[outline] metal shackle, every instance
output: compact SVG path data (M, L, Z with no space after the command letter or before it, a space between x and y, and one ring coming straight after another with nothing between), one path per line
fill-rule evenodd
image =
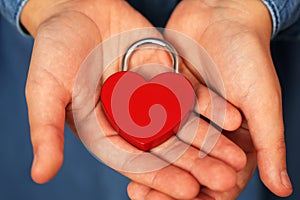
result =
M177 53L175 49L171 44L166 41L156 38L144 38L146 39L142 39L132 44L127 50L123 58L122 63L122 71L127 71L128 69L128 61L130 58L133 52L139 47L143 45L150 44L152 44L157 45L162 47L168 51L172 58L174 70L175 73L179 73L178 58Z

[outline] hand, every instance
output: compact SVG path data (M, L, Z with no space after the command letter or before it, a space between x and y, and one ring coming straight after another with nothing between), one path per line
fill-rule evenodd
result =
M286 157L284 137L284 131L281 101L281 94L280 85L272 62L269 45L271 33L271 19L267 9L260 0L252 0L242 1L234 0L230 1L188 0L184 0L177 7L173 13L166 27L175 30L185 34L195 40L206 49L216 64L221 74L226 90L226 98L243 112L249 126L250 132L257 154L257 160L261 178L264 183L271 191L280 196L288 196L292 191L292 187L288 176L286 172ZM180 42L166 35L167 38L180 48Z
M225 136L232 140L232 141L238 145L243 149L247 156L247 163L245 167L241 171L237 172L237 180L236 185L232 188L226 191L221 192L212 190L212 189L205 187L201 188L200 193L192 200L209 200L213 199L220 200L229 200L236 199L246 186L255 170L256 166L256 152L253 146L249 132L248 127L245 120L242 125L238 130L230 132L224 132ZM175 199L165 194L146 186L132 181L128 186L128 194L131 199L156 200L164 199L165 200L172 200Z
M38 183L44 183L48 181L57 173L63 162L63 146L64 140L63 133L65 118L71 128L76 131L72 120L72 92L79 67L89 52L98 44L116 34L138 28L151 27L150 23L124 1L117 0L103 1L84 0L72 1L47 1L31 0L26 5L22 13L21 20L26 29L35 37L35 42L27 81L26 90L31 136L34 153L34 159L32 169L32 178ZM182 158L178 159L174 164L160 170L143 174L136 174L121 172L135 181L167 194L175 198L192 198L198 194L199 183L218 191L226 190L234 186L236 182L236 176L235 171L245 167L245 155L238 147L224 137L220 137L215 149L211 152L211 156L208 156L201 160L198 156L199 148L203 140L201 134L198 134L193 144ZM238 111L231 105L227 103L225 124L225 128L232 130L239 126L241 117ZM156 57L135 55L136 59L131 61L138 63L148 63L147 61L153 59L162 64L170 62L165 52ZM208 99L207 104L200 104L199 112L209 117L205 110L209 110L209 103L208 89L194 82L197 87L201 99ZM107 123L106 128L112 135L107 136L117 144L131 151L139 151L123 141ZM144 37L162 37L157 31L151 31L146 35L135 35L128 39L133 42ZM209 125L203 121L199 121L199 132L203 134ZM100 108L99 118L102 123L107 122ZM119 66L117 64L106 76L118 70ZM209 170L204 174L199 173L209 166ZM177 142L175 136L170 141ZM178 141L179 146L185 144ZM180 139L186 139L182 135ZM232 156L228 158L228 152ZM158 152L154 150L153 155Z

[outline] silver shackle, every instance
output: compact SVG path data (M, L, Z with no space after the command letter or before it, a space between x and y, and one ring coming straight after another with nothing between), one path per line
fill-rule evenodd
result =
M162 47L168 51L172 58L174 70L175 73L179 73L178 58L177 53L175 49L171 44L166 41L156 38L144 38L146 39L142 39L132 44L127 50L123 58L122 63L122 71L127 71L128 69L128 62L133 52L139 47L143 45L150 44L158 45Z

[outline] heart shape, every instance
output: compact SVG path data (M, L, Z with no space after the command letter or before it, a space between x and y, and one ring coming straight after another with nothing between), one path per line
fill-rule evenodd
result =
M103 108L108 120L121 137L136 147L142 150L147 151L163 143L178 131L187 119L194 106L194 101L195 97L193 88L190 82L182 75L170 72L160 74L156 76L149 81L147 81L140 75L134 72L118 72L109 77L105 82L102 87L100 96Z

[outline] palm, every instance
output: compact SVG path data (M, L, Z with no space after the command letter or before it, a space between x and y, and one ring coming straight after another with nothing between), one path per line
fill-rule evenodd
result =
M227 98L237 106L239 106L239 99L248 95L253 95L250 87L257 88L261 87L261 84L264 77L258 76L261 74L268 74L267 72L272 71L274 74L274 69L266 69L261 66L259 71L257 66L271 62L269 52L265 47L266 43L262 43L258 40L264 39L248 27L247 21L244 19L239 19L242 11L237 9L235 10L229 7L222 8L221 14L217 11L207 12L199 12L199 7L195 6L193 0L189 5L189 1L185 1L188 3L183 2L174 12L168 24L167 28L178 30L195 40L206 49L216 64L220 72L225 85Z

